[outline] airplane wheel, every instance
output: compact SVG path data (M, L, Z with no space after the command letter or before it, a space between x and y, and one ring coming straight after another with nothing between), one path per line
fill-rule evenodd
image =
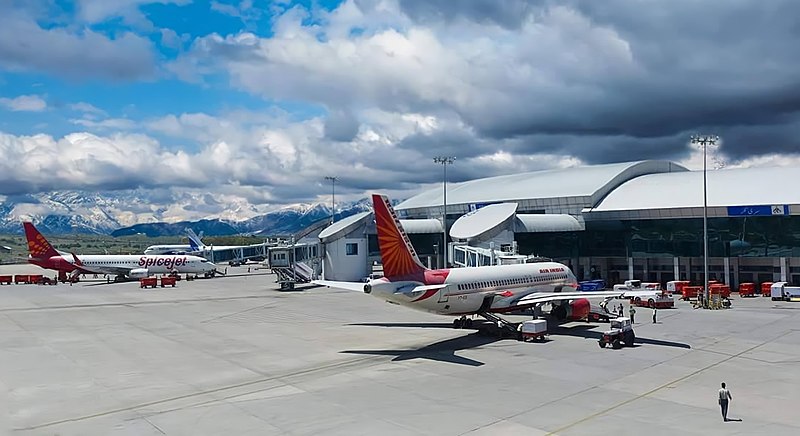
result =
M453 328L456 329L461 329L462 327L462 323L461 319L455 319L453 322Z
M465 319L463 323L463 327L468 329L471 328L472 328L473 320L468 318L466 319Z

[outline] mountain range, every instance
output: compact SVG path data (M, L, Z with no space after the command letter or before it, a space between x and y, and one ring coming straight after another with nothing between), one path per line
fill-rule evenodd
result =
M162 236L184 235L187 227L210 236L241 234L255 234L267 236L292 234L303 229L313 223L331 216L331 205L322 203L298 204L260 214L254 209L239 212L237 203L229 205L225 218L219 216L173 222L158 220L165 207L153 207L153 201L143 193L135 191L100 193L88 193L77 191L59 191L32 195L9 197L0 203L0 234L22 234L21 219L30 219L44 234L105 234L115 236L142 234L153 237ZM336 209L337 220L360 212L371 210L371 202L365 198L357 201L338 203ZM245 219L230 219L241 214Z

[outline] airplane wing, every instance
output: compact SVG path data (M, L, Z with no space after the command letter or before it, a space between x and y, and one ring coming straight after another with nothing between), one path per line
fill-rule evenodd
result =
M435 291L450 286L447 284L439 284L435 285L425 285L417 286L413 288L409 289L402 289L395 292L395 294L403 294L413 298L414 297L421 295L428 291Z
M515 305L520 306L527 306L555 301L573 300L580 299L627 299L639 296L640 297L655 295L655 291L610 291L582 292L576 291L574 292L543 292L530 294L517 301Z
M526 306L557 301L584 299L629 298L624 293L611 291L585 292L575 291L577 292L539 292L530 294L517 301L515 305L520 306Z
M366 283L356 282L330 281L326 280L315 280L310 282L317 285L347 290L363 292Z
M131 272L132 268L123 267L103 266L96 266L89 269L87 268L83 268L92 273L99 274L106 274L121 275L128 276Z

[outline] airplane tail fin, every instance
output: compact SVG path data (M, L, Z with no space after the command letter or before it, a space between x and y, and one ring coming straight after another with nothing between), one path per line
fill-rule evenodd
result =
M188 236L189 240L189 244L191 248L191 250L196 252L202 250L204 246L200 237L190 228L186 229Z
M23 222L24 229L28 245L29 254L34 258L48 258L60 255L40 232L35 227L31 222Z
M386 196L374 194L372 197L379 245L383 266L384 276L390 278L408 276L424 272L426 269L419 259L410 241L403 228L397 215Z

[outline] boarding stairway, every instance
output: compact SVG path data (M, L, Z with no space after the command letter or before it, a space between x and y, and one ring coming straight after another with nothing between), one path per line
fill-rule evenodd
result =
M273 267L271 269L278 277L277 282L281 284L281 289L293 289L295 284L300 283L308 283L313 279L314 271L312 267L305 263L297 261L293 266Z

